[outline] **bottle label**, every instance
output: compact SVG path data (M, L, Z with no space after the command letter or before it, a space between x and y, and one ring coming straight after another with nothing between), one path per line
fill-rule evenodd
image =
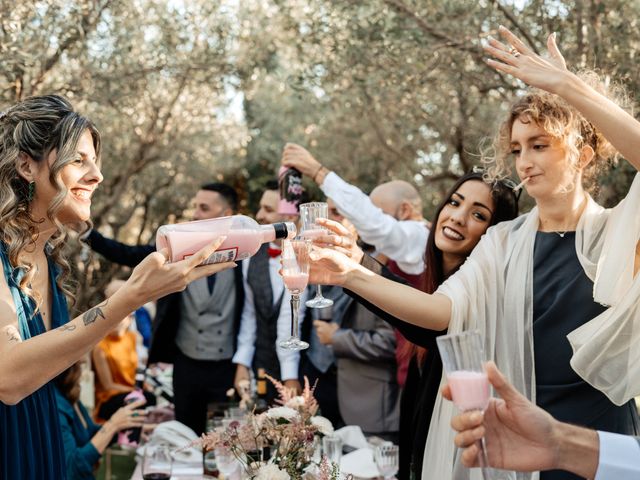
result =
M234 248L222 249L216 251L203 262L202 265L219 263L230 262L237 260L243 260L249 256L248 254L243 254L238 256L238 247L232 247ZM194 254L184 255L184 259L190 258Z

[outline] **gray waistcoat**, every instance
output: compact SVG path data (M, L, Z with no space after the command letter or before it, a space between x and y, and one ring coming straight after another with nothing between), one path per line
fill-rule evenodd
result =
M234 320L236 311L235 292L235 279L233 270L225 270L216 274L216 280L213 293L210 293L206 277L190 283L182 294L181 316L178 327L176 343L181 352L191 358L199 360L223 360L230 359L234 353Z
M273 377L280 378L280 366L276 351L277 324L284 292L274 305L273 294L270 276L269 257L267 253L268 244L264 244L255 256L251 259L247 274L247 281L253 293L257 328L254 359L253 365L255 369L263 368Z

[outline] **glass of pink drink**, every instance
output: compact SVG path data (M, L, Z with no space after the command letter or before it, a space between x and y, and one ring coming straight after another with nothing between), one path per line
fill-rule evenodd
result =
M451 392L454 404L462 411L478 410L483 411L487 408L490 397L490 385L484 369L485 360L481 334L476 330L437 337L437 344L442 360L443 366ZM482 467L482 475L485 480L490 478L486 453L486 446L483 439L480 445L480 463Z
M301 229L300 236L309 240L313 240L323 235L327 234L327 230L323 227L317 224L316 220L320 218L328 218L328 204L325 202L310 202L299 205L299 209L301 222ZM333 305L333 300L323 297L320 285L316 285L316 296L308 301L304 304L311 308L325 308Z
M305 239L297 240L288 240L284 239L282 245L282 252L281 256L282 268L282 275L284 283L291 295L291 337L278 343L280 347L289 350L302 350L308 348L309 344L303 341L299 338L299 319L300 295L306 288L308 283L310 260L309 255L311 251L311 242Z

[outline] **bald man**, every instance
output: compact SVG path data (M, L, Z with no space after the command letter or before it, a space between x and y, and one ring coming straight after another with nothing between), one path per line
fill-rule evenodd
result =
M374 246L377 253L393 261L398 270L397 272L415 286L420 283L420 275L424 270L424 256L429 231L422 213L422 202L416 188L408 182L396 180L379 185L368 196L356 187L347 183L336 174L320 164L305 148L295 144L287 144L283 152L282 164L297 169L314 180L326 196L332 199L340 213L354 225L362 241Z

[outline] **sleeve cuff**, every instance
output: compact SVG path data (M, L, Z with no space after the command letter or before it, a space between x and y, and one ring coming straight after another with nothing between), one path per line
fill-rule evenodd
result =
M623 480L631 480L640 478L640 445L639 440L634 437L606 432L598 431L600 445L599 450L599 457L598 468L594 480L606 480L610 479Z
M252 362L253 362L254 350L248 347L242 348L242 347L237 350L232 359L232 363L239 364L246 366L247 368L251 368Z
M284 359L280 359L281 379L283 381L294 379L298 379L299 354L296 352L295 358Z

